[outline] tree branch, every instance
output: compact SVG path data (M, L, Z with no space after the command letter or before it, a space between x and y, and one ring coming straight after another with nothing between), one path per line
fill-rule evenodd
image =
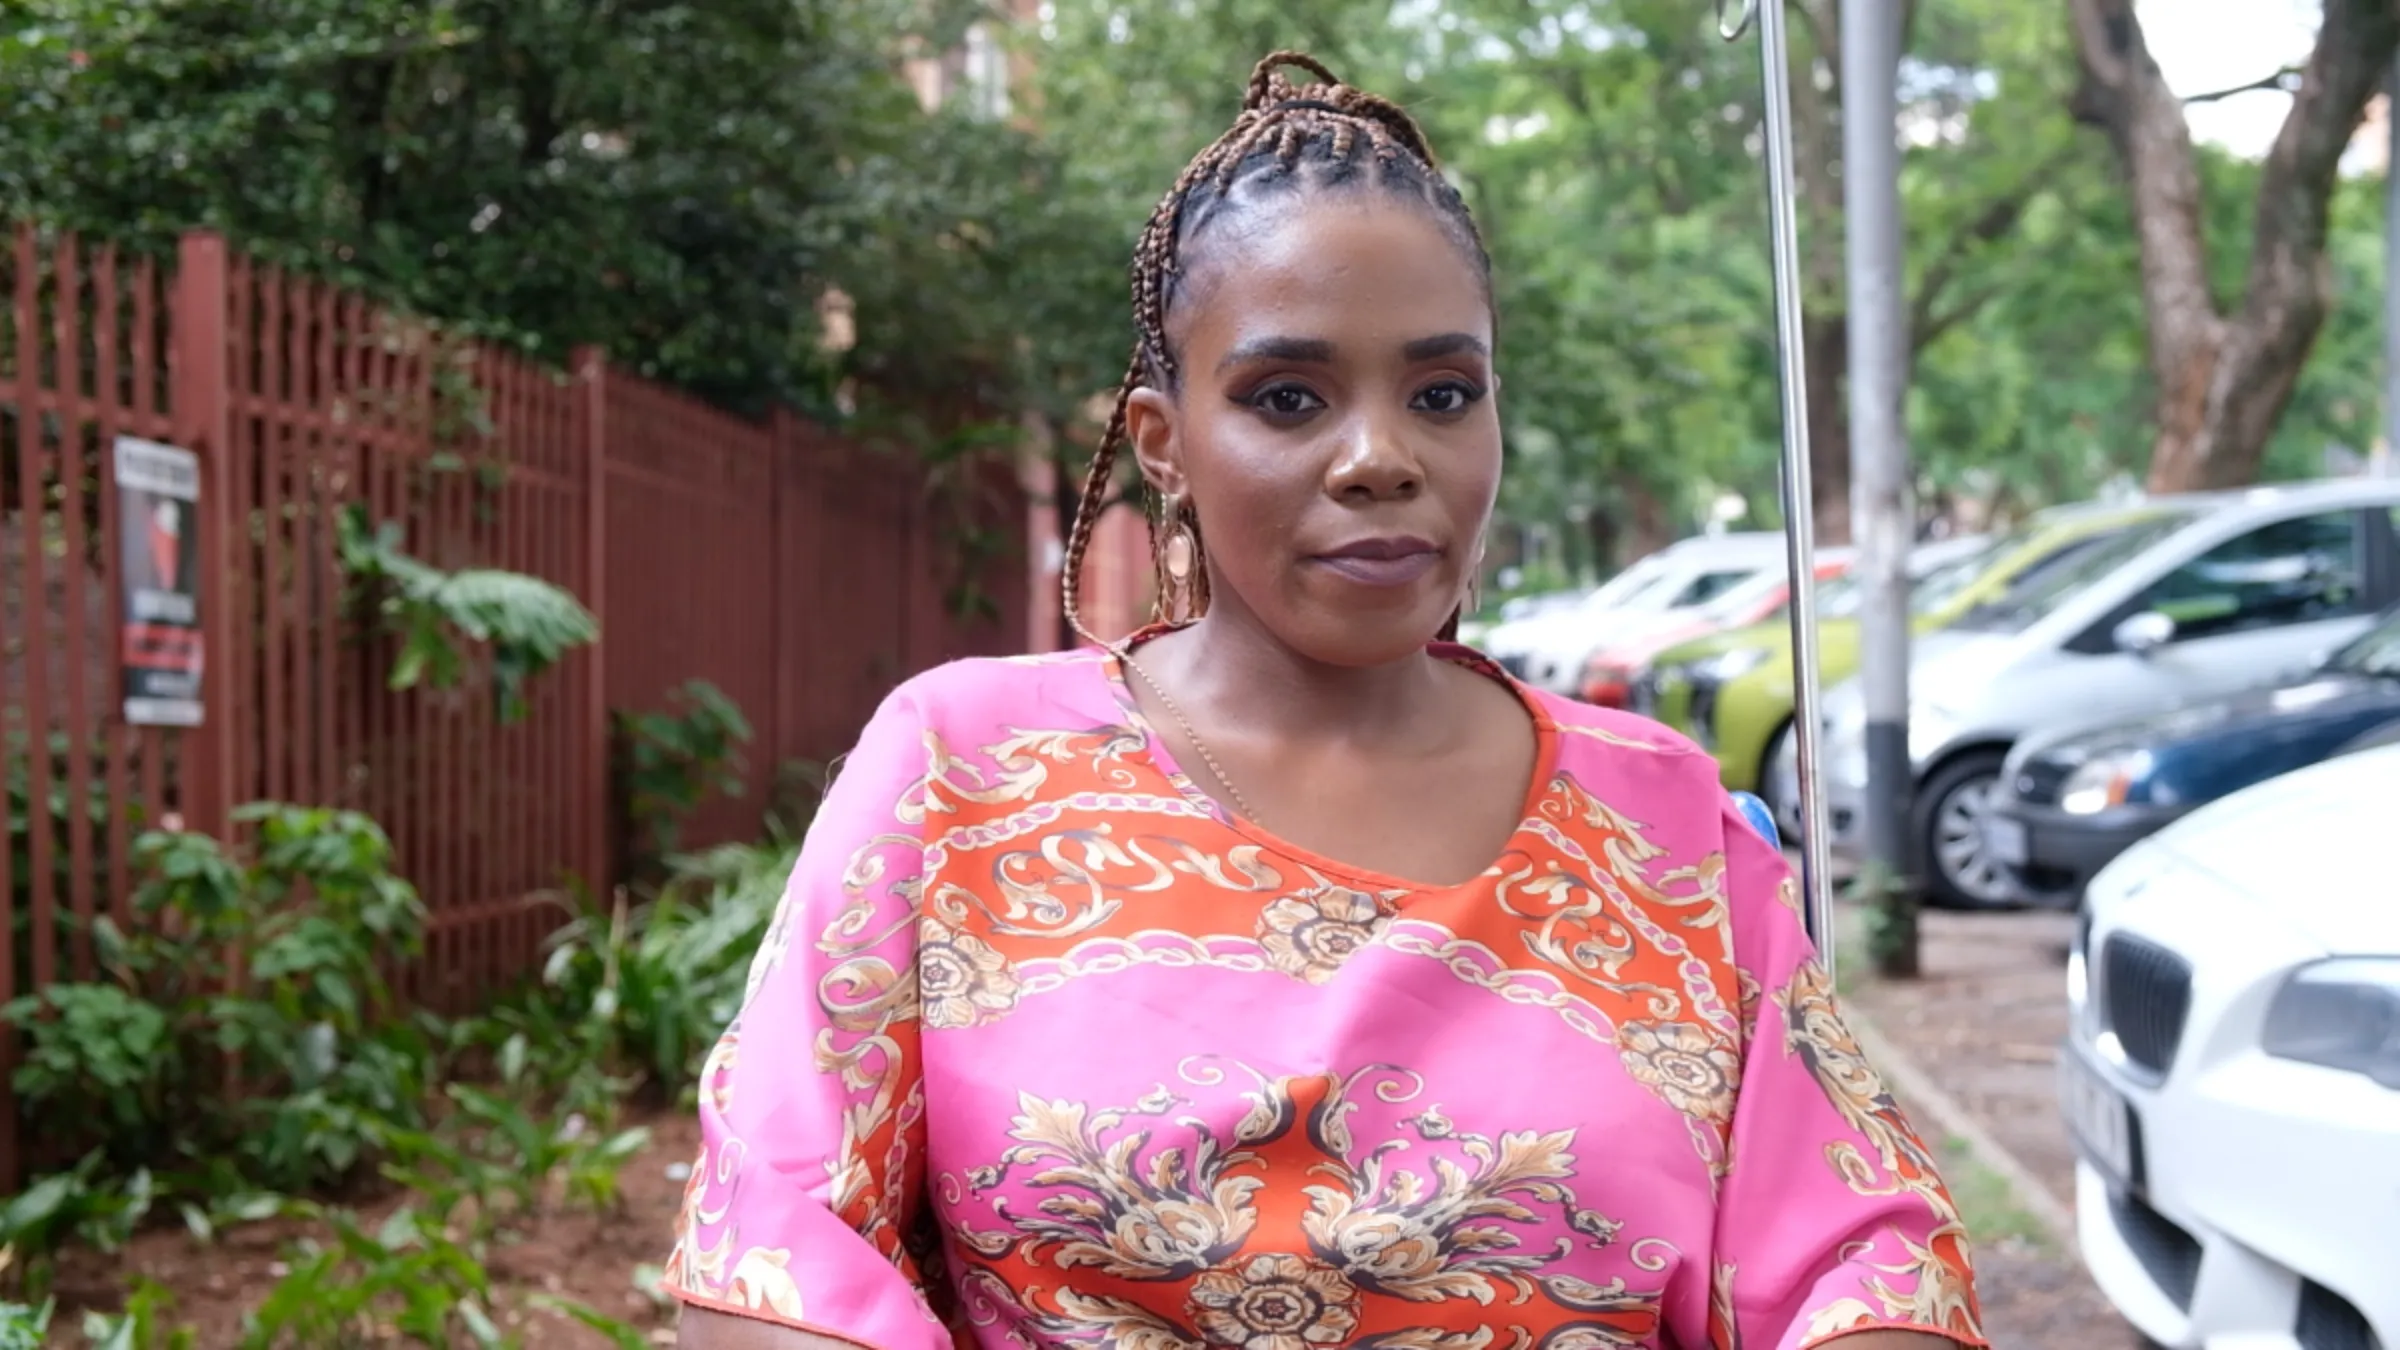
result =
M1978 288L1962 296L1956 303L1937 313L1933 313L1930 306L1918 305L1919 316L1911 319L1911 352L1920 352L2011 289L2008 281L1997 281Z
M1934 310L1975 247L1998 239L2013 231L2026 209L2073 158L2077 148L2069 142L2055 150L2006 191L1995 196L1964 228L1953 234L1918 279L1911 307L1912 346L1918 350L1994 297L1988 292L1937 321Z
M2132 0L2067 0L2074 26L2081 77L2070 104L2077 118L2104 129L2126 177L2139 246L2151 363L2165 403L2173 403L2176 382L2188 378L2216 342L2221 323L2211 288L2202 218L2199 168L2182 102L2173 95L2150 52Z
M2248 92L2271 91L2290 93L2297 92L2303 68L2298 66L2287 66L2272 74L2250 83L2185 97L2182 101L2188 106L2222 101Z
M2281 412L2330 306L2331 286L2325 256L2332 197L2340 162L2400 48L2400 7L2388 0L2327 0L2318 39L2301 72L2293 103L2262 168L2256 204L2252 251L2239 318L2210 391L2206 410L2212 423L2225 422L2227 448L2253 465Z

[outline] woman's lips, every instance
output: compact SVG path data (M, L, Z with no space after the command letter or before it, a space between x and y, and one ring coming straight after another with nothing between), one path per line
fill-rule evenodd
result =
M1314 562L1357 584L1378 587L1396 587L1408 585L1424 577L1440 562L1441 552L1439 548L1421 539L1363 541L1314 558Z

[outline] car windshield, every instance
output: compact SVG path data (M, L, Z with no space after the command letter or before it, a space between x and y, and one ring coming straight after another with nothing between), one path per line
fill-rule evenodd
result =
M2173 512L2144 518L2112 530L2093 533L2036 563L2011 580L2002 594L1975 607L1957 622L1961 629L2007 633L2020 632L2087 586L2103 578L2191 521L2189 512Z
M1768 568L1731 587L1699 607L1702 618L1717 623L1732 623L1753 610L1770 596L1786 589L1786 572L1780 568Z
M1819 619L1855 617L1860 607L1862 591L1853 574L1845 573L1838 577L1820 582L1816 588L1816 614ZM1789 620L1789 603L1776 610L1776 617Z
M1913 613L1923 615L1939 609L1976 580L2002 556L2027 542L2031 535L2031 531L2021 531L1970 555L1936 568L1918 580L1912 589L1910 607Z
M1980 550L1971 556L1940 567L1913 583L1910 602L1913 612L1925 613L1975 576L1988 564L1997 552L1997 548ZM1816 614L1819 619L1856 618L1863 608L1863 591L1853 571L1819 583L1816 589ZM1955 573L1958 578L1934 600L1927 600L1928 588L1944 584ZM1789 619L1789 603L1777 608L1771 617L1781 622Z
M2389 611L2380 623L2338 651L2327 663L2330 670L2388 679L2400 679L2400 609Z
M1654 554L1641 559L1586 596L1583 601L1584 608L1595 611L1626 607L1639 595L1647 591L1658 589L1671 570L1660 556Z

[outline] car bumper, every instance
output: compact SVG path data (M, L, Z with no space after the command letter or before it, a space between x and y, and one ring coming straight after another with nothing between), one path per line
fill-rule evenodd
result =
M2123 808L2096 816L2078 815L2012 800L1998 804L1985 823L1984 842L1987 852L2009 872L2021 900L2028 904L2074 909L2092 878L2121 853L2184 814L2182 810Z
M2080 1153L2076 1185L2078 1245L2098 1287L2142 1334L2168 1348L2241 1346L2245 1350L2329 1350L2400 1345L2400 1281L2392 1277L2400 1223L2400 1096L2360 1076L2267 1057L2255 1047L2264 1005L2289 970L2324 954L2277 925L2255 900L2228 892L2202 873L2173 869L2151 875L2142 893L2111 897L2090 951L2121 935L2148 941L2190 963L2189 1006L2162 1073L2143 1070L2116 1030L2104 973L2075 992L2072 1034L2062 1061L2061 1099ZM2106 1139L2121 1119L2124 1145Z

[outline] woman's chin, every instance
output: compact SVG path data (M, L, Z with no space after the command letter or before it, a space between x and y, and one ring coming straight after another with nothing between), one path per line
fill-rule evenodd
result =
M1322 664L1358 668L1388 664L1417 655L1438 639L1451 611L1425 603L1388 608L1357 606L1339 608L1311 606L1309 610L1292 616L1292 622L1281 636L1294 650Z

